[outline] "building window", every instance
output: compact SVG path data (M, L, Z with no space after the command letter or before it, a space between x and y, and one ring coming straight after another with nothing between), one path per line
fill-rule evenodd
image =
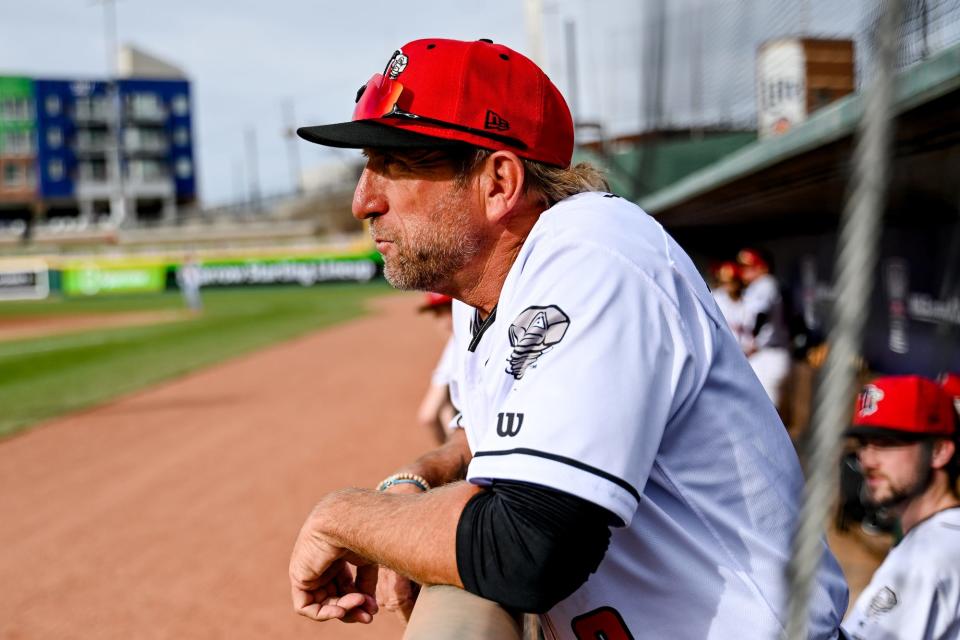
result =
M3 151L8 154L32 154L33 148L31 132L27 130L16 130L6 132L3 145Z
M167 179L168 175L163 163L155 160L131 160L128 165L127 174L130 179L136 182L154 182Z
M45 107L47 115L53 117L57 116L60 114L62 106L60 97L55 94L46 95L45 102Z
M115 113L111 112L110 106L106 98L102 96L90 96L77 98L74 107L76 119L83 121L95 120L99 121L114 120L116 115Z
M181 147L185 147L189 145L190 141L190 135L188 129L182 126L179 126L175 128L173 135L174 145Z
M187 96L183 94L178 94L172 98L171 107L174 115L182 117L187 115L189 111L189 102Z
M192 164L189 158L185 157L181 157L176 160L175 169L176 176L180 179L187 179L191 177L192 173Z
M13 121L27 121L32 120L32 111L30 103L27 98L9 98L4 100L0 100L0 120Z
M16 163L8 163L4 165L3 178L4 185L10 187L18 187L23 186L26 182L26 173L23 165Z
M58 158L53 158L48 163L48 175L51 181L57 182L62 180L64 177L64 165L62 160Z
M167 115L162 101L157 94L140 92L130 94L125 97L127 113L129 117L138 120L156 121L165 119Z
M164 131L160 129L154 128L129 127L124 130L124 145L126 150L130 152L166 153L168 145L167 138Z
M58 127L49 127L47 130L47 145L53 149L57 149L61 147L63 143L63 137L62 130Z
M92 160L80 162L78 166L78 174L81 181L88 182L106 182L108 178L106 162L102 160Z

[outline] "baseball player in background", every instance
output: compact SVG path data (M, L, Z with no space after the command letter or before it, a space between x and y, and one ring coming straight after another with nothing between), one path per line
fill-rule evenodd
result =
M712 293L728 325L744 352L748 354L754 352L753 319L743 300L744 285L741 276L739 266L734 261L726 261L719 264L713 273L716 286L712 289Z
M747 353L750 364L774 405L780 407L784 383L789 373L791 364L789 348L790 338L784 316L783 302L778 282L771 272L768 260L757 249L744 249L736 254L742 279L746 286L743 296L744 304L751 318L753 342Z
M299 129L299 135L318 144L363 148L368 160L355 191L353 214L366 221L385 261L385 277L397 288L437 291L454 297L455 373L451 384L457 428L446 444L385 479L377 490L345 489L322 497L300 530L289 564L295 610L311 619L368 622L379 607L374 596L380 564L379 599L393 607L410 606L411 582L458 586L513 611L539 613L545 637L568 639L674 638L679 639L780 638L788 602L785 574L802 483L797 457L774 408L759 384L692 261L659 224L633 204L608 192L602 176L587 164L570 167L575 133L566 101L532 61L503 45L429 38L408 43L359 91L352 122ZM825 544L809 610L809 638L837 638L848 594L842 573Z
M956 438L956 417L950 397L933 381L917 376L895 376L876 379L862 390L852 425L847 434L856 439L857 455L865 479L864 498L872 506L888 508L898 514L905 537L892 549L854 605L843 629L855 640L893 639L912 640L943 640L960 638L960 498L957 487L958 461Z
M454 345L452 338L452 297L428 291L419 311L433 316L440 332L446 340L446 344L439 360L431 376L430 384L418 408L417 417L419 424L426 428L438 444L445 442L447 437L447 426L451 423L456 411L451 401L449 387L453 372Z

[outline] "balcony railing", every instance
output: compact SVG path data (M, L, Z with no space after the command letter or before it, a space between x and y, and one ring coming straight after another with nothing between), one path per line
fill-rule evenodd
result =
M163 106L147 104L131 104L126 107L125 115L130 121L156 123L165 121L167 117L167 113Z
M111 111L108 104L101 102L90 103L80 102L76 103L74 113L74 117L77 122L107 122L115 120L115 115Z
M78 153L87 155L92 154L105 154L110 147L109 139L105 137L78 137L75 144L75 149Z
M129 154L156 155L165 156L168 152L169 146L165 139L127 139L124 143L124 151Z

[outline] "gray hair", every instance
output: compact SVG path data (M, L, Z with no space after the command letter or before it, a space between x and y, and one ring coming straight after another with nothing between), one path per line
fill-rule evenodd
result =
M525 173L524 192L539 195L546 209L568 197L584 192L609 191L609 185L602 171L589 163L582 162L567 168L561 168L534 161L521 158ZM463 184L467 179L493 152L486 149L474 149L472 153L467 153L464 157L456 159L455 164L458 183Z

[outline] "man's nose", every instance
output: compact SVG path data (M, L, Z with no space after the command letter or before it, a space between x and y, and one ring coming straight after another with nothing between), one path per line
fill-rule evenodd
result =
M857 451L857 457L861 468L865 470L875 468L877 459L876 456L876 449L873 445L868 443L859 447Z
M359 220L363 220L385 214L387 207L381 184L382 178L365 166L362 172L355 191L352 203L352 215Z

